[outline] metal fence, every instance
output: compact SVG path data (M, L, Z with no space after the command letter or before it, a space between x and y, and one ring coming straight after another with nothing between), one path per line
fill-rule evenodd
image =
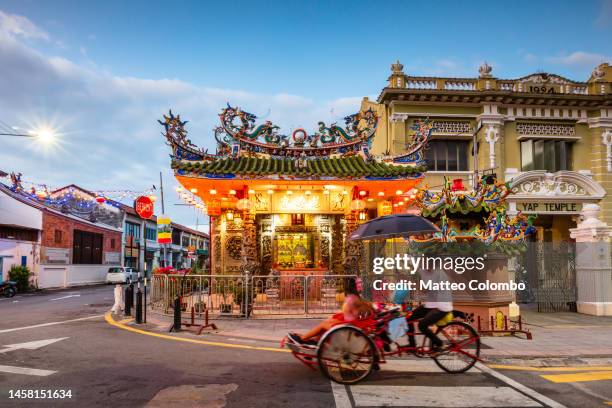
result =
M203 316L207 310L210 316L291 315L300 315L304 316L331 313L339 309L344 298L344 289L358 277L354 275L335 275L321 274L319 275L262 275L153 275L152 282L150 304L153 311L165 314L173 314L174 298L180 297L182 311L188 313L193 309L196 316Z
M561 242L557 243L547 242L530 242L523 253L517 257L516 272L516 280L525 284L526 290L517 292L517 303L536 303L538 312L576 311L576 244L571 242Z

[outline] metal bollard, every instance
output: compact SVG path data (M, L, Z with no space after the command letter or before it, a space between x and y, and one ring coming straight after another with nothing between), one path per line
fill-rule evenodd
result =
M144 296L144 300L143 317L144 323L147 323L147 279L145 276L144 283L144 293L143 291Z
M142 309L143 305L142 302L141 279L141 272L138 272L137 288L136 297L136 305L135 320L137 324L141 324L142 322Z
M132 298L133 294L132 293L132 289L130 285L127 285L125 291L125 304L124 311L126 316L131 316Z
M171 329L171 331L177 332L181 330L181 308L180 297L176 297L174 301L174 320L173 325Z
M136 294L136 306L135 317L135 321L138 325L142 323L142 317L143 299L143 295L141 290L139 289Z

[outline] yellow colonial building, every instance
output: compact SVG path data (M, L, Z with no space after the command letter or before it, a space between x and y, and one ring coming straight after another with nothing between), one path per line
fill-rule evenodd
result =
M373 142L372 153L383 156L394 156L403 153L413 138L415 122L428 117L434 125L432 137L425 152L428 169L421 187L427 185L432 190L440 190L445 176L451 180L461 179L466 187L472 186L484 174L493 174L500 180L510 181L515 193L508 197L508 211L536 215L537 239L541 241L563 241L569 239L569 229L574 227L584 203L595 203L601 206L603 220L612 225L612 161L612 66L604 63L595 68L586 82L575 81L553 74L539 72L516 79L501 79L493 75L492 67L485 63L480 67L478 76L471 78L450 78L411 76L404 73L402 63L392 64L388 84L381 92L376 102L364 98L362 109L375 109L381 119Z

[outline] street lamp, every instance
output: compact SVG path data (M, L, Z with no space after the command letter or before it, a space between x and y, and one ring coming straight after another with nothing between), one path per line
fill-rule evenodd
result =
M32 130L25 133L0 133L0 136L4 136L23 137L36 139L40 141L45 144L49 144L55 141L56 137L55 132L50 128L44 127L36 130Z

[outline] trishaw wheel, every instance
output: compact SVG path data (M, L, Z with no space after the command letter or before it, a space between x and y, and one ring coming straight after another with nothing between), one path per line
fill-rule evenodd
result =
M439 354L433 357L434 361L440 368L449 373L462 373L470 369L476 363L480 353L480 339L476 331L469 325L464 322L453 321L438 329L437 335L443 343L443 351Z
M339 326L328 331L319 342L318 347L317 358L320 369L330 380L343 384L353 384L358 382L367 377L371 372L375 363L377 354L375 345L371 339L360 329L350 326Z

